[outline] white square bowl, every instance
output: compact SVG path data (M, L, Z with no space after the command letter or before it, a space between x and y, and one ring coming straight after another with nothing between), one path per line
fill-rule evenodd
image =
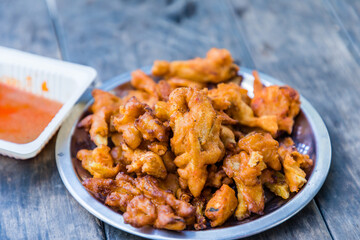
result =
M63 105L56 115L38 137L34 141L24 144L19 144L6 141L0 139L0 154L20 159L28 159L37 155L55 133L69 113L74 105L91 83L96 78L97 74L96 70L90 67L80 65L35 55L8 48L0 47L0 82L4 83L25 91L62 103ZM46 82L48 91L42 91L42 82Z

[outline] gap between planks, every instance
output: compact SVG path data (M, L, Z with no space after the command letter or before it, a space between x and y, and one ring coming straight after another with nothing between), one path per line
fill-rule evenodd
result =
M332 3L328 0L323 0L324 4L325 5L326 5L331 15L333 15L335 20L337 24L339 24L341 30L343 34L339 34L344 36L341 37L346 38L343 40L349 44L346 44L347 48L348 46L349 51L353 56L357 63L360 64L360 51L356 44L354 40L350 35L348 31L345 27L339 16L334 7Z
M51 20L52 26L55 33L56 38L58 47L60 51L60 56L61 60L68 61L70 60L66 46L63 32L59 22L58 12L57 10L56 1L54 0L44 0L47 7L49 16Z

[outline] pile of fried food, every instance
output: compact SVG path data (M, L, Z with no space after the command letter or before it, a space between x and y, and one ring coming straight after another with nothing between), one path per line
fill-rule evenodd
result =
M91 150L85 149L78 151L77 156L83 166L93 177L84 180L82 185L96 197L115 210L123 212L124 221L137 228L148 225L157 228L181 231L186 228L200 230L221 225L233 215L238 220L243 220L253 214L263 214L265 202L264 187L283 199L289 198L291 193L298 192L306 182L306 176L312 168L313 162L309 157L298 152L290 136L294 121L300 110L300 101L298 92L288 86L263 86L257 73L254 71L254 96L251 100L244 88L240 87L242 77L238 75L238 67L227 50L212 48L205 58L197 58L186 61L155 61L152 70L152 78L140 70L133 71L131 82L133 89L128 91L126 96L121 98L107 92L99 90L93 90L94 102L90 109L91 114L82 119L78 126L85 129L97 147Z

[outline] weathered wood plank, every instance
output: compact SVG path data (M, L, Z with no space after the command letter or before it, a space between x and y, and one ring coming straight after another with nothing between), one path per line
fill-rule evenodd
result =
M327 229L325 224L323 221L319 221L320 215L316 205L313 200L301 211L296 215L292 218L278 226L274 228L254 236L245 239L250 240L257 240L280 239L313 239L315 238L320 240L327 239L332 239L330 234Z
M235 57L248 67L256 67L247 47L248 44L239 30L235 22L235 17L231 14L232 8L220 1L197 2L193 1L118 1L106 2L97 0L91 1L79 1L63 0L57 2L58 12L68 54L71 61L87 64L97 68L102 81L125 71L133 70L139 67L152 64L155 59L187 59L196 56L203 56L210 47L221 47L229 49ZM324 239L329 239L330 237L315 203L311 202L304 210L292 219L272 230L266 232L255 237L274 239L282 239L297 237L301 239L308 239L315 236ZM123 232L105 224L106 238L111 239L138 238ZM310 231L307 226L314 226Z
M59 58L59 53L55 36L48 15L46 6L42 0L35 0L32 4L29 1L21 0L14 1L10 0L2 0L0 3L0 44L6 47L10 47L50 57Z
M100 79L105 80L118 74L151 64L156 59L185 59L197 56L204 56L207 50L212 47L227 47L239 59L246 61L248 65L252 66L252 61L244 45L243 40L238 37L239 33L233 30L226 11L211 4L207 7L201 4L190 1L182 1L169 3L173 1L116 1L106 2L97 0L93 1L77 1L66 0L57 2L58 11L63 28L65 42L71 61L90 65L99 70ZM192 10L188 10L192 6Z
M239 30L244 32L249 41L253 58L259 69L274 76L295 87L313 104L323 118L328 128L332 142L332 149L333 153L331 170L324 186L316 198L331 234L336 239L360 239L358 215L360 214L360 183L359 179L360 169L358 162L360 151L359 113L360 103L358 96L360 89L358 77L360 73L359 65L354 56L339 32L340 27L338 22L326 6L321 1L303 1L299 2L279 1L275 4L262 0L237 2L233 1L234 9L241 9L242 14L238 14Z
M55 163L55 136L40 154L32 159L22 161L0 156L0 239L104 239L101 223L84 209L69 195L60 178ZM45 3L41 0L28 1L24 0L1 0L0 5L0 45L11 47L51 57L58 58L59 53L55 36L48 15Z
M343 1L335 0L326 0L325 3L329 10L332 14L335 21L337 22L339 34L347 44L347 46L350 52L354 57L360 65L360 33L359 29L360 19L359 10L360 12L360 2L352 0L341 0Z

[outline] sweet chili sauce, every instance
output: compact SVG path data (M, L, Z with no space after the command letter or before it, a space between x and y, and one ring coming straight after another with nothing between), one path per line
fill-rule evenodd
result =
M3 83L0 83L0 139L15 143L23 144L31 142L36 139L50 122L63 105L61 103L17 89Z

